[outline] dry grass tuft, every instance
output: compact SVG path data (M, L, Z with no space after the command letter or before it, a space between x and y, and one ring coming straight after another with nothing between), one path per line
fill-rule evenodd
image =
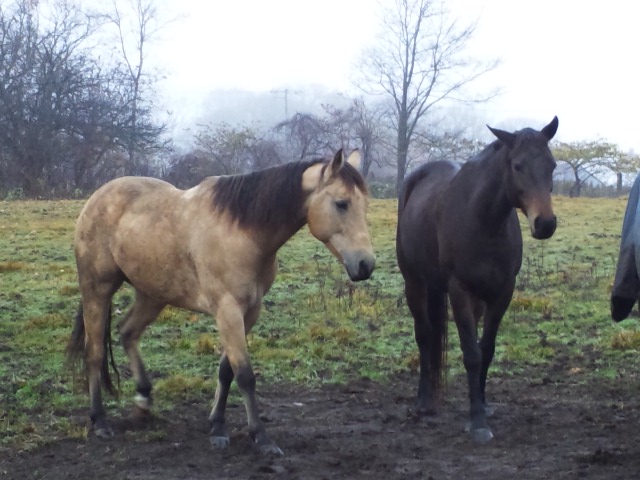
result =
M0 273L16 272L17 271L23 270L27 268L27 264L25 262L17 261L9 261L5 262L0 262Z
M196 342L195 349L196 353L201 354L214 354L218 352L218 348L215 339L213 335L209 333L204 333L199 336Z
M25 324L25 329L59 328L69 327L72 323L72 319L63 313L51 313L29 319Z
M634 330L623 330L614 334L611 343L612 348L619 350L640 350L640 331Z

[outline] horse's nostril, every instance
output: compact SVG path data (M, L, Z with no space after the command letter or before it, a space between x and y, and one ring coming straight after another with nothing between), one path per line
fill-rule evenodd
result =
M555 231L557 223L556 215L554 215L545 218L537 217L534 222L534 237L538 239L546 239L551 237Z
M374 268L375 262L369 260L363 259L358 262L358 269L357 280L363 280L368 279L371 275Z
M362 276L367 275L369 272L370 267L369 266L368 262L364 261L366 260L361 260L359 263L359 271L361 275Z

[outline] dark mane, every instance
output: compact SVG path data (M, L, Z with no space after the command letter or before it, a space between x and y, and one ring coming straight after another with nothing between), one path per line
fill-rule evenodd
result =
M302 177L304 170L315 164L328 162L322 159L308 161L294 162L246 174L220 177L215 184L212 196L214 208L227 213L243 227L265 227L276 228L283 225L290 225L296 221L300 222L299 229L306 222L301 216L301 208L306 198L302 188ZM366 193L367 187L361 174L346 162L339 174L349 189L356 187Z
M542 133L534 129L530 128L525 128L515 132L516 138L516 147L520 146L524 143L535 144L542 144L546 145L548 141L542 134Z
M340 177L347 187L351 189L357 188L364 193L368 194L368 189L366 184L364 178L359 171L350 164L345 162L344 166L340 171Z
M524 142L530 142L540 138L540 132L530 128L526 128L513 132L516 137L516 145L520 145ZM496 139L488 146L483 150L483 152L491 147L496 151L500 150L500 148L504 146L503 141Z

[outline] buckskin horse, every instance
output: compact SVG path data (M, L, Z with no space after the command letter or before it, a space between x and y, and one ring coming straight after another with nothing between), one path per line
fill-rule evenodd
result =
M447 296L459 336L468 383L470 402L470 431L475 441L484 442L494 437L485 418L490 411L486 402L485 387L487 373L494 354L496 337L501 320L511 301L516 277L522 262L522 237L516 209L521 209L528 219L531 235L538 240L552 237L557 225L551 202L552 176L556 162L547 144L557 132L558 120L555 116L552 121L540 131L526 128L513 133L488 127L497 139L461 167L450 161L438 161L422 165L407 177L400 192L396 244L398 264L404 279L407 304L414 319L415 338L419 350L420 366L416 412L421 415L434 415L440 399L446 359L447 321ZM478 324L483 319L482 335L478 343Z
M343 264L352 281L370 278L375 262L366 221L368 190L358 168L360 157L356 150L346 159L341 149L333 159L296 162L244 175L209 177L193 188L183 191L161 180L141 177L123 177L105 184L89 198L77 220L74 242L81 298L81 304L68 347L69 358L83 360L87 374L90 400L90 417L96 437L113 436L102 401L102 387L114 391L109 370L108 354L111 350L110 311L112 297L125 281L135 288L135 301L118 328L136 385L136 406L144 411L150 409L152 386L138 349L138 342L145 328L154 321L166 305L214 315L224 351L220 361L213 408L209 418L211 426L210 439L214 447L225 447L230 443L225 427L225 410L231 381L235 378L246 408L249 432L261 453L282 454L281 450L267 435L260 417L255 392L256 381L247 350L246 336L257 321L263 298L274 281L277 267L276 255L280 247L307 223L312 235L323 243Z

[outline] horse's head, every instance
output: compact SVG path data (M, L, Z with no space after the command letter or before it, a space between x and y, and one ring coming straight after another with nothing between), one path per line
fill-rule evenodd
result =
M551 198L551 194L553 182L552 178L556 163L547 143L554 137L558 127L558 120L555 116L552 121L540 131L528 128L512 133L489 127L491 131L504 145L507 150L506 158L508 163L507 176L508 193L514 205L522 210L528 219L532 236L537 239L545 239L552 236L556 228L556 217L553 212Z
M327 247L344 265L351 280L356 281L368 279L371 275L375 264L375 259L367 227L366 214L368 203L368 193L364 180L358 170L360 159L359 151L354 151L345 161L344 152L340 149L329 163L315 163L303 173L303 190L310 192L307 202L307 220L311 233Z

